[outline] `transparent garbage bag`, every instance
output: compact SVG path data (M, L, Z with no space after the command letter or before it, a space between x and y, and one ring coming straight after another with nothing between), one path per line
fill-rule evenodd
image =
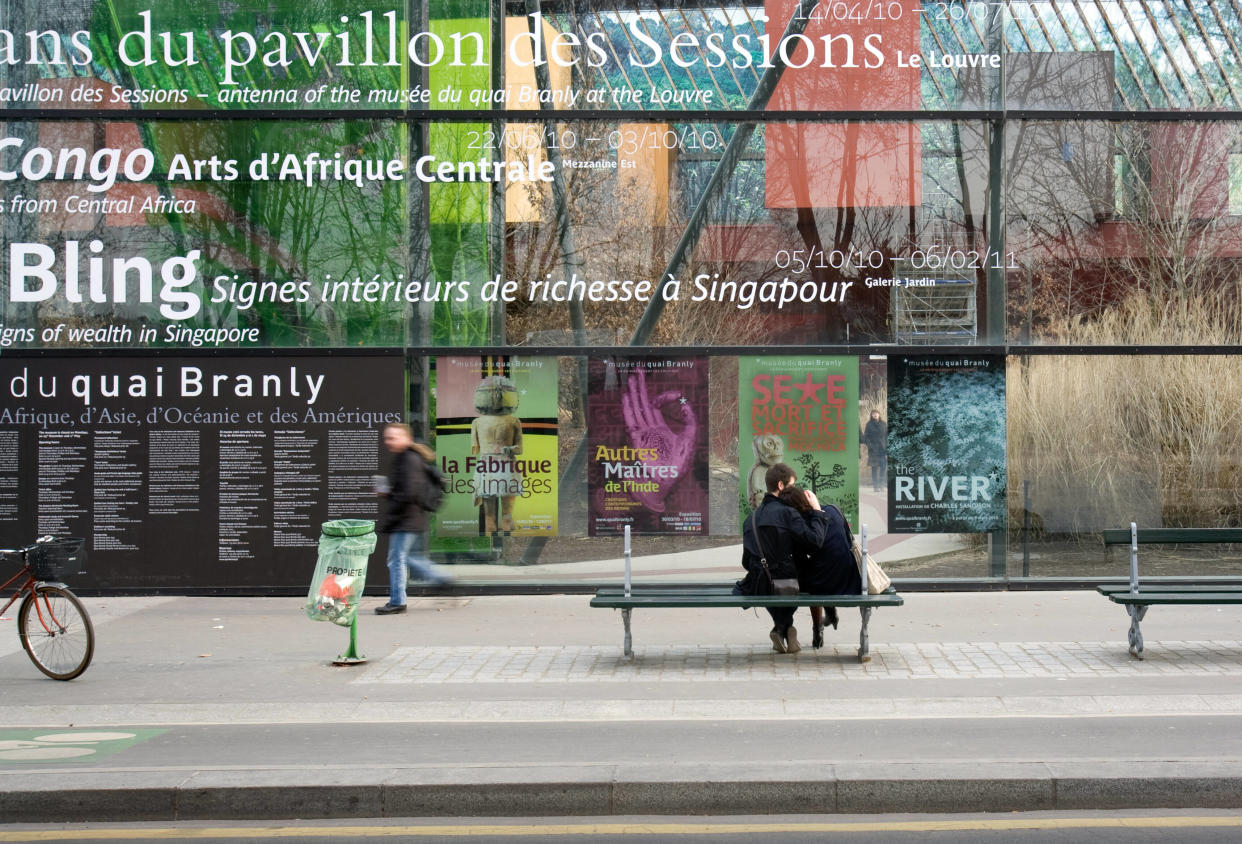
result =
M305 608L308 618L317 621L328 621L343 626L350 626L355 618L365 583L368 559L376 546L375 522L369 520L342 519L323 523L318 548L318 557Z

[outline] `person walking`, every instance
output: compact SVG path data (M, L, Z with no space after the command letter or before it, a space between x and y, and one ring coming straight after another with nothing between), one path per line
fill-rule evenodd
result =
M807 520L796 510L780 500L779 493L796 483L796 474L787 464L778 463L769 468L765 476L766 493L760 504L743 525L743 563L748 575L737 585L741 594L768 594L762 590L771 588L761 573L760 560L766 560L770 574L776 579L796 577L796 555L808 555L823 543L827 529L827 520ZM793 623L795 607L769 607L768 611L774 623L769 636L777 653L797 653L801 650ZM817 511L821 508L814 494L808 491L805 495L809 507Z
M406 612L407 573L413 572L416 578L440 585L450 584L452 580L432 564L426 553L429 516L424 504L427 500L429 482L424 464L435 459L434 453L426 445L416 442L408 425L390 422L381 432L384 447L393 455L388 476L388 490L377 493L385 499L379 532L389 534L388 566L390 586L389 601L374 610L378 615Z
M868 464L870 468L873 492L880 493L882 480L886 486L887 480L886 466L887 462L887 429L886 424L882 419L879 410L873 409L862 435L862 440L868 450Z

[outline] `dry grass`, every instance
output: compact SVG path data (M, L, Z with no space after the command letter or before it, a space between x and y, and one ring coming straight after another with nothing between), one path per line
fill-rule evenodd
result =
M1242 372L1236 359L1225 356L1151 354L1115 356L1033 356L1012 362L1008 380L1009 461L1011 527L1022 525L1023 481L1029 481L1035 526L1051 533L1085 534L1138 521L1142 526L1231 526L1242 524ZM1138 295L1093 321L1068 320L1063 335L1083 344L1238 344L1242 311L1231 297L1181 298L1157 308Z

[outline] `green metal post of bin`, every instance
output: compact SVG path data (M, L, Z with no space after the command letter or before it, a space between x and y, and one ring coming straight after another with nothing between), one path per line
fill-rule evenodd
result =
M367 660L367 656L358 654L357 649L357 617L356 614L349 627L350 633L349 645L347 651L343 654L339 655L333 661L333 665L351 665L365 663Z

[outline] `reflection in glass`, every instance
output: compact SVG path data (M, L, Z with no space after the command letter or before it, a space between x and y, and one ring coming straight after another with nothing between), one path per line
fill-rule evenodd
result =
M589 344L624 344L646 308L680 238L697 236L688 264L676 280L650 343L661 345L936 342L972 343L978 335L977 299L990 263L1011 261L1010 256L989 256L984 243L983 206L987 180L981 129L959 123L881 124L902 136L896 147L877 145L878 135L832 130L818 138L815 156L781 155L793 136L775 129L807 130L807 124L760 124L698 231L688 232L688 221L738 124L627 124L563 121L541 140L560 145L568 208L559 216L551 191L537 184L524 191L519 215L510 197L506 238L506 280L513 284L514 298L506 306L506 326L511 344L573 344L566 298L582 300ZM577 279L563 277L560 219L572 229L579 256ZM863 190L869 160L886 176ZM905 162L896 174L882 164L895 155ZM835 173L833 184L815 181L810 174Z
M17 130L26 141L14 156L33 150L82 150L89 161L102 150L113 150L118 161L144 161L147 178L131 182L122 175L111 186L86 169L78 181L71 163L61 179L53 168L46 177L7 183L4 196L9 205L22 195L38 207L5 219L5 257L18 277L5 304L6 323L44 327L113 328L108 344L194 346L394 345L403 342L408 306L405 301L406 183L388 178L350 178L348 173L387 173L389 162L402 162L406 126L372 122L338 122L322 125L270 122L105 124L48 122ZM50 345L94 345L62 331Z
M1242 315L1232 292L1237 276L1237 218L1230 212L1237 193L1231 167L1239 131L1236 123L1151 123L1025 122L1010 147L1006 189L1009 244L1021 258L1021 268L1009 275L1009 337L1038 343L1125 344L1236 344L1242 336Z

